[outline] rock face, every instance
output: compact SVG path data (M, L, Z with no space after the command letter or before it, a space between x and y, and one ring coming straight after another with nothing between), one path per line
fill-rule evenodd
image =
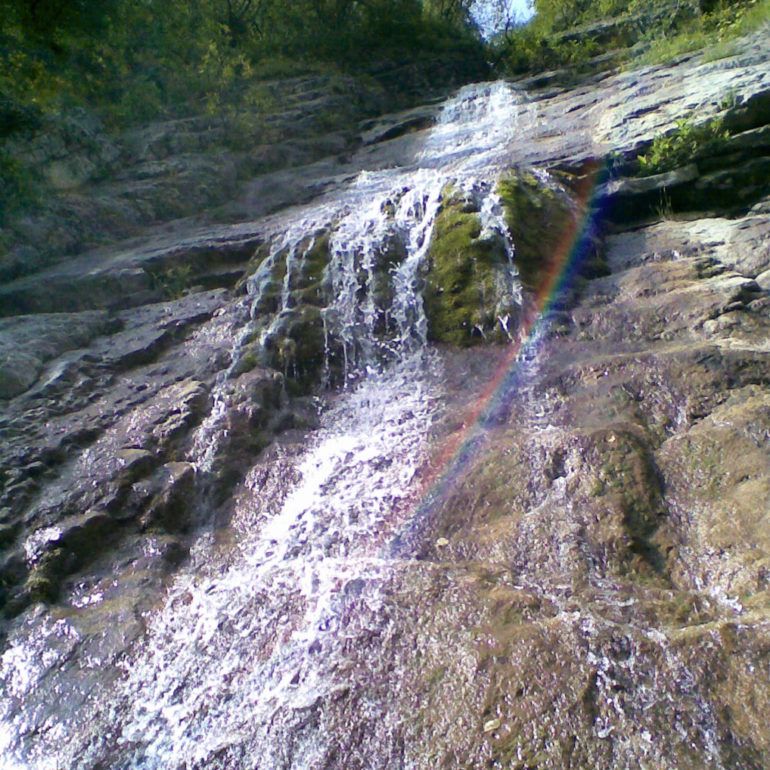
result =
M425 678L413 686L427 694L414 720L421 740L434 748L434 760L460 755L468 766L625 767L628 756L643 757L654 767L759 767L766 761L768 736L761 715L767 707L768 494L767 393L768 296L752 281L753 270L738 275L716 257L733 229L752 232L753 217L722 222L724 239L692 247L693 221L657 224L607 239L608 276L588 282L582 297L538 349L539 371L519 379L519 388L499 423L485 430L483 440L431 516L435 523L423 553L433 568L403 576L394 590L404 612L434 619L409 641L388 640L388 644L414 645L425 655ZM674 708L678 736L663 746L647 738L667 732L672 716L669 677L689 692ZM432 641L442 628L467 629L444 637L442 655ZM501 719L500 728L486 733L485 723ZM752 233L760 245L764 221ZM459 661L475 660L472 675ZM671 249L661 249L663 231Z
M36 194L23 210L6 216L0 224L0 281L35 272L98 243L113 243L144 231L148 226L195 215L232 202L240 196L245 182L269 171L304 166L322 158L350 153L362 142L355 127L364 118L405 107L429 96L444 96L453 86L485 76L487 66L474 54L464 59L420 62L410 66L383 63L366 79L340 75L310 75L265 82L259 86L261 97L259 108L243 106L236 115L204 115L164 121L126 131L119 135L109 134L95 116L80 109L5 143L9 159L19 162L29 175L38 179ZM279 208L286 203L275 184L263 188L259 206L249 205L244 219Z
M770 538L770 191L767 186L768 52L760 39L748 39L734 58L706 64L695 58L634 73L610 74L573 89L521 96L516 132L496 188L445 185L412 201L400 187L375 212L353 197L323 225L301 207L251 222L152 232L114 249L92 252L0 286L0 582L5 650L0 714L12 742L0 745L12 762L35 762L67 731L73 767L123 767L138 759L188 767L270 767L379 768L729 768L757 770L770 765ZM429 106L359 124L360 151L352 157L311 163L293 180L279 171L250 179L236 208L273 186L295 205L317 196L322 213L361 170L383 171L420 148L438 108ZM638 155L692 107L725 115L726 143L659 177L639 178ZM396 295L407 290L423 299L430 353L409 381L366 378L405 338L406 318L420 315ZM137 136L155 147L188 140L170 129L161 136ZM145 674L128 704L108 699ZM346 217L361 209L364 236L345 229ZM411 244L404 213L427 226ZM252 711L258 686L270 691L257 720ZM188 656L193 664L176 679L167 672ZM379 504L385 511L367 531L365 517ZM350 427L348 407L371 421ZM183 572L191 546L198 575ZM720 99L727 86L737 95L729 106ZM359 350L362 328L373 350Z
M194 470L189 463L196 429L212 406L209 401L216 373L227 364L227 351L221 349L218 338L234 321L221 315L212 323L226 296L213 290L110 318L97 312L10 318L5 333L15 335L17 355L27 355L24 364L9 356L8 361L33 385L6 405L2 419L3 441L2 523L6 550L3 563L3 585L6 613L16 613L34 598L55 598L61 580L132 535L131 548L141 547L137 531L189 532L197 521ZM217 390L218 398L235 404L228 414L227 449L229 462L236 467L238 451L250 452L259 442L257 429L269 431L281 414L281 386L279 373L256 370L232 378L232 384ZM56 360L44 365L45 356L54 357L51 346L58 347ZM34 332L41 335L21 346L19 341ZM21 389L18 375L8 385ZM88 348L86 342L101 334ZM245 425L236 424L242 413Z

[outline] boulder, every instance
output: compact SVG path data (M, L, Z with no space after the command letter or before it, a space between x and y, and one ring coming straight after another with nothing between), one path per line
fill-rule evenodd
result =
M515 279L503 239L499 236L483 234L479 212L472 199L451 188L444 191L444 199L438 212L427 257L427 270L423 295L429 339L468 347L484 341L504 341L508 339L507 319L516 318L519 308L516 297L512 292Z
M564 252L572 247L572 240L577 223L577 213L569 196L554 182L531 170L523 169L513 169L502 178L498 188L504 208L506 221L515 249L514 261L524 287L533 292L539 291L554 272L560 270L560 262L565 256Z

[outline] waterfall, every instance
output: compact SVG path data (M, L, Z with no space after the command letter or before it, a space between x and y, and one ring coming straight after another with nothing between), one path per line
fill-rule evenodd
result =
M420 476L429 458L430 431L441 410L442 370L427 341L427 324L422 299L426 255L444 190L451 184L478 202L483 232L504 238L510 265L504 279L511 302L521 301L512 246L494 189L496 176L509 160L506 149L516 130L517 96L505 83L467 86L445 104L420 153L399 167L361 173L354 183L307 206L271 217L266 226L270 248L248 283L250 319L234 341L233 361L255 328L265 350L292 309L292 286L322 231L329 232L329 262L323 277L331 299L320 311L325 341L325 373L335 346L341 356L342 388L325 395L319 426L303 444L279 444L268 458L256 458L234 509L230 539L202 534L159 609L150 614L145 635L114 674L114 685L88 697L76 714L64 707L42 734L27 733L23 712L0 711L0 750L5 751L5 768L108 767L131 768L317 768L334 749L324 725L324 705L345 687L346 651L366 624L376 624L383 600L380 588L394 569L390 546L420 502ZM54 635L68 634L66 618L39 624L35 648L30 637L12 638L3 659L4 704L20 703L36 686L34 650L43 648ZM199 470L208 470L226 402L218 390L214 411L196 435L195 452ZM383 270L377 261L394 241L403 250L399 261ZM375 283L389 280L387 300L378 299ZM384 758L368 757L361 766L387 767ZM365 720L380 719L374 705Z

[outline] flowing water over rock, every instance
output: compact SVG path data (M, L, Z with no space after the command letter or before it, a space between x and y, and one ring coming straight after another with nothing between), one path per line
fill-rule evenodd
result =
M345 689L343 673L351 644L370 626L380 624L381 588L393 571L392 546L412 518L422 495L431 428L441 410L442 378L440 361L427 345L427 325L422 298L426 255L444 190L451 184L472 198L481 214L482 237L502 240L508 260L502 289L511 312L521 301L512 246L494 187L516 127L517 96L505 83L467 87L445 105L419 156L400 168L361 174L350 187L312 206L273 218L266 224L270 250L248 282L247 318L242 306L231 309L233 363L214 390L212 411L197 430L190 457L199 474L210 471L220 443L226 436L227 382L251 338L265 351L297 304L292 290L321 236L328 240L328 263L321 278L329 301L320 310L324 333L324 376L328 379L335 348L342 392L323 398L320 425L302 445L275 446L248 472L227 531L201 536L184 571L175 579L162 608L149 614L146 632L123 662L78 659L78 631L64 618L38 617L17 631L3 657L4 713L0 746L9 767L202 767L321 768L335 737L322 725L322 706ZM73 669L112 668L90 693L84 684L69 706L75 675L51 685L51 670L67 661ZM39 705L47 714L42 731L27 732L36 719L29 706L43 695L59 699L58 707ZM499 320L508 334L514 333L509 314ZM99 603L101 595L82 595L79 603ZM281 347L287 368L294 361ZM271 290L272 313L264 307ZM386 760L371 757L372 767Z
M378 585L389 573L388 544L409 516L418 471L425 458L426 438L441 390L429 355L424 353L367 378L352 392L334 400L322 418L322 424L298 456L275 456L253 468L233 522L238 542L222 551L206 539L197 548L185 573L176 580L164 609L151 621L143 651L126 664L127 676L101 727L114 732L121 764L133 767L316 767L330 737L307 727L308 719L339 685L335 672L344 660L346 638L339 624L347 606L355 604L364 584ZM367 591L366 610L377 612L376 588Z
M763 770L770 764L770 603L770 452L770 328L768 203L763 173L767 143L767 46L758 38L745 53L723 61L623 73L560 94L551 90L524 102L507 84L469 85L444 105L433 128L422 130L434 107L385 119L367 131L360 154L302 179L315 201L254 222L154 241L119 255L112 273L197 250L250 265L236 291L203 289L175 300L142 299L138 280L126 311L10 319L36 357L41 382L11 401L0 423L10 442L0 445L0 494L20 511L14 519L0 506L1 584L9 599L0 672L0 757L8 768L213 768L217 770L481 770ZM690 112L696 90L708 115L731 84L752 100L729 110L734 133L722 156L698 158L703 177L673 198L686 216L648 223L657 189L639 191L639 179L613 179L597 203L618 227L571 269L573 280L521 346L535 291L542 299L580 225L581 201L551 180L558 175L581 191L588 163L614 149L630 174L641 142ZM722 188L737 161L734 218L704 214L702 193ZM69 346L62 356L34 341L47 329ZM71 294L80 262L58 277Z

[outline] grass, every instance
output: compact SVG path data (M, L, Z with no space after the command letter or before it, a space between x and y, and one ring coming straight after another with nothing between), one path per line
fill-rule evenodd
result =
M739 51L736 39L766 26L770 27L770 0L748 0L748 2L718 6L714 11L696 17L687 22L673 34L661 36L655 29L650 34L650 46L640 55L629 59L628 66L653 65L667 62L684 54L699 50L704 50L704 61L712 61L733 55Z
M645 53L629 61L634 67L666 63L682 55L705 48L708 43L707 36L701 31L682 32L671 37L666 37L655 39Z
M660 194L659 202L655 208L655 212L659 219L663 221L668 221L673 219L674 213L672 203L667 190L664 186Z

